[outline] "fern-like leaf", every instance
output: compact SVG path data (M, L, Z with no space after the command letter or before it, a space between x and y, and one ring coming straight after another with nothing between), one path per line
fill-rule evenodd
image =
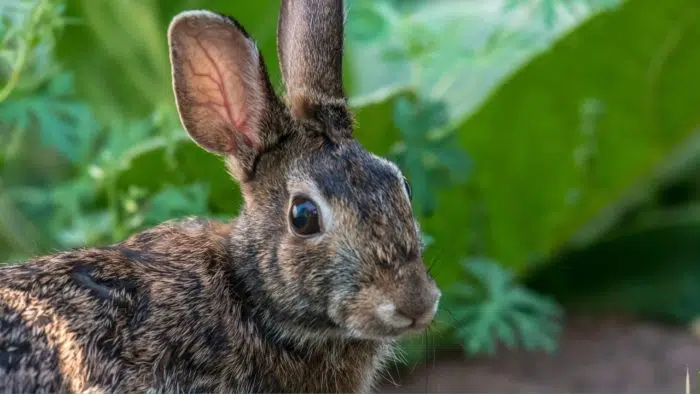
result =
M466 277L452 288L446 301L457 323L456 335L463 344L467 353L471 355L482 353L493 354L499 342L511 349L521 344L526 350L543 350L549 352L555 351L560 328L558 319L562 314L562 310L554 301L533 292L517 284L512 273L496 263L488 260L476 259L465 262L464 267Z

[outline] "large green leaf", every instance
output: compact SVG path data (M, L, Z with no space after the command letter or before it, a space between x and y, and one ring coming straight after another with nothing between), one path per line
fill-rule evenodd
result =
M597 234L603 227L596 217L612 218L617 204L628 201L661 175L658 171L674 157L675 149L682 145L689 149L698 147L692 139L700 121L700 90L693 85L700 67L700 52L696 50L700 37L700 5L694 0L631 0L614 12L602 14L592 19L554 45L551 50L535 59L502 85L479 111L459 128L460 141L470 154L475 166L472 185L443 192L439 204L440 212L424 226L436 239L435 247L446 262L435 274L444 282L450 281L458 268L446 263L458 261L474 233L467 225L471 206L483 207L486 225L475 230L484 240L488 253L497 260L522 270L532 261L549 256L573 239L587 240L582 234Z
M348 31L348 67L357 76L350 88L351 102L358 107L384 100L395 92L407 89L415 89L424 97L445 102L453 123L461 121L465 116L473 112L504 79L536 55L548 49L554 41L601 10L617 5L619 0L600 1L596 0L537 0L515 3L508 0L471 1L443 0L404 2L385 0L349 0Z

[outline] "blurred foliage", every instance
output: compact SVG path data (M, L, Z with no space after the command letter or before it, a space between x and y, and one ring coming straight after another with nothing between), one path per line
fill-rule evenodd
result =
M470 354L492 351L498 343L553 350L561 311L553 300L597 310L614 305L617 309L687 321L699 313L700 270L696 270L698 222L692 192L672 204L650 197L672 179L686 179L696 173L699 89L690 88L700 64L700 53L694 50L700 39L700 8L694 0L577 0L485 1L435 0L348 0L346 83L358 125L356 136L369 150L396 160L413 184L415 207L429 242L426 259L446 296L434 331L436 344L462 343ZM136 231L173 217L196 215L231 218L242 202L220 159L191 144L179 123L172 95L165 32L171 16L184 9L207 8L235 16L257 40L275 86L281 86L274 41L279 1L263 0L251 4L218 0L71 0L20 0L0 3L0 221L0 251L7 262L58 249L115 242ZM408 355L419 357L424 344L407 342ZM667 297L651 296L664 289L672 291Z
M475 259L464 262L463 266L468 276L448 290L445 302L450 306L451 316L459 323L456 328L456 336L463 341L465 350L472 355L483 353L494 354L500 340L507 348L515 348L520 340L526 350L544 350L552 353L556 348L556 342L560 329L558 320L562 314L561 308L550 300L538 295L516 283L512 274L497 263L483 259Z

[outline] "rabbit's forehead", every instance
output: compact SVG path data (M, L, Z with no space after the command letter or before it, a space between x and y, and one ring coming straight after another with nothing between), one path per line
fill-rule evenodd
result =
M353 143L341 147L333 151L324 151L317 154L308 156L290 175L290 185L300 186L305 184L311 189L328 200L341 201L349 205L364 204L371 200L377 203L376 199L398 198L400 205L408 203L408 197L405 192L403 181L403 175L398 167L393 163L383 158L368 152L358 145Z
M327 229L360 242L376 244L376 238L399 249L393 252L382 253L387 259L413 253L419 240L417 224L413 216L410 202L404 183L403 175L396 165L357 146L350 145L331 152L325 152L303 159L290 174L287 185L290 194L303 193L314 199L319 206Z

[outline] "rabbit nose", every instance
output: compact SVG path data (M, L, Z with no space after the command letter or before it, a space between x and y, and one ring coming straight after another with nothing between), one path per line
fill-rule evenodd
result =
M431 304L422 304L425 305L420 307L421 303L416 303L404 308L397 309L397 313L411 320L411 324L410 327L422 329L428 326L432 321L437 311L439 302L439 298L435 297Z
M433 296L423 302L411 302L414 300L410 300L404 306L398 307L393 303L387 303L380 305L377 309L377 315L379 319L389 326L400 329L409 328L423 329L431 323L437 311L439 303L440 295L439 290Z

